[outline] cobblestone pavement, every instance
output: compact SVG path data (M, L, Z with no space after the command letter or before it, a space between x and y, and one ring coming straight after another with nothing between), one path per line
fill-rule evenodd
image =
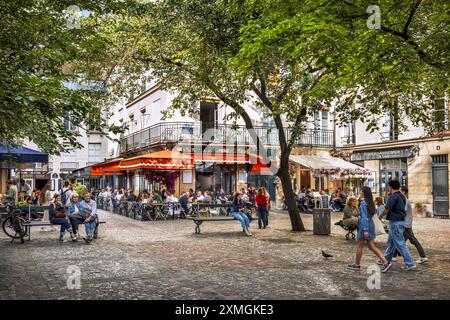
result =
M83 242L58 243L58 231L48 232L34 230L31 242L10 244L4 233L0 234L0 299L84 299L88 298L103 299L393 299L450 299L450 220L416 218L414 227L416 235L421 241L430 258L429 263L409 272L401 271L399 260L388 273L381 275L381 289L368 290L367 285L367 267L375 262L375 256L366 248L361 272L346 271L345 266L352 261L354 253L354 241L345 239L343 230L333 224L331 236L312 235L312 215L303 215L307 232L297 233L290 231L290 220L285 212L271 213L269 229L263 230L254 230L254 237L245 237L237 221L203 223L201 235L194 234L194 223L188 220L141 222L102 211L99 216L108 222L100 229L100 238L92 245L87 245ZM68 273L67 268L72 265L78 266L81 270L81 288L69 290L67 286ZM380 248L385 249L386 235L377 239ZM332 258L326 259L321 256L322 249L332 254ZM340 214L333 214L333 223L340 218ZM417 258L417 252L412 248L413 255Z

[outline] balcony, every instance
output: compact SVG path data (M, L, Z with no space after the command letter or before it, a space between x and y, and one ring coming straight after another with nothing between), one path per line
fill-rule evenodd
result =
M348 136L343 136L341 139L342 146L343 145L354 145L356 143L356 139L355 135L350 135Z
M156 145L169 143L192 144L242 145L247 146L254 145L254 142L245 126L225 125L218 125L214 131L203 133L201 125L197 123L167 122L154 125L120 139L122 154L142 148ZM296 146L315 146L330 147L334 146L334 134L333 130L307 130L303 134L299 136L296 142ZM265 126L258 126L253 129L265 147L275 146L279 146L278 133L276 129ZM290 129L286 127L286 133L289 139L290 133Z
M393 131L387 131L385 132L380 132L381 140L381 141L386 142L390 141L394 141L398 140L398 133L397 133Z
M77 162L61 162L60 165L60 170L63 172L70 172L79 168L79 163Z

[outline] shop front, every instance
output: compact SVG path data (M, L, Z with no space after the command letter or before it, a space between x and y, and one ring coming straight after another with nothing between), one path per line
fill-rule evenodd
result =
M370 176L370 171L366 168L344 160L324 154L325 155L291 155L290 160L296 168L294 170L298 181L295 185L302 187L309 187L314 190L318 191L328 189L332 191L340 188L344 190L350 189L357 193L361 189L365 182Z
M0 193L5 193L7 188L7 179L14 178L18 180L24 179L33 189L42 189L48 182L51 178L48 171L48 155L42 152L23 147L17 147L7 143L0 143Z
M356 151L352 153L351 158L352 162L359 163L363 163L364 167L368 168L371 172L371 186L374 192L384 197L388 189L388 183L392 180L398 180L402 186L408 186L408 159L414 157L414 153L410 147L402 147L403 148L373 150L367 151Z

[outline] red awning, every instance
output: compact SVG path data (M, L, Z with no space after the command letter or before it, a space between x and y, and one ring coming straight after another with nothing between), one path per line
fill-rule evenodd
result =
M91 166L91 175L94 176L103 176L103 175L107 176L111 176L115 173L117 175L123 175L122 169L118 168L121 160L117 158L117 160L110 161L96 164Z
M252 164L251 167L250 172L251 174L268 175L274 175L277 171L278 162L274 160L271 160L271 167L269 168L263 161L262 157L258 157L257 162Z
M191 170L193 167L191 156L175 151L163 150L127 159L121 160L119 167L122 170L144 170L142 169L151 170Z

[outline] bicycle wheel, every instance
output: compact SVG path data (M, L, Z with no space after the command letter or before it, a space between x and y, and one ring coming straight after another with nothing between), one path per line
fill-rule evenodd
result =
M21 217L15 216L17 217L10 216L5 219L2 224L2 228L5 234L10 237L16 239L23 238L27 233L27 229L22 225L25 221L25 219Z

